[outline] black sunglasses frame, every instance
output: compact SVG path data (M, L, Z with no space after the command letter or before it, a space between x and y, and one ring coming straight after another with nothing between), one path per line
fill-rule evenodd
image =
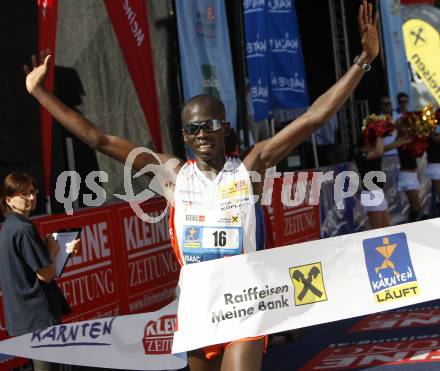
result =
M202 129L207 133L212 133L220 130L223 125L225 124L229 124L229 122L227 121L216 119L211 119L213 120L209 120L202 122L190 122L183 124L183 129L187 135L197 135L200 131Z

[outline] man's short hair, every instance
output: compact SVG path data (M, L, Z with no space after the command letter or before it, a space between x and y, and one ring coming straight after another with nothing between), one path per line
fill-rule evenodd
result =
M197 95L188 100L184 105L182 110L181 117L183 123L187 121L188 118L197 114L219 119L225 119L226 112L225 107L222 101L216 97L207 95Z

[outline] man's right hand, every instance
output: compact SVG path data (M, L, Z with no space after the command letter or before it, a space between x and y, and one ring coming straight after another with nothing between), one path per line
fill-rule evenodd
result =
M38 58L36 55L32 55L31 59L32 63L32 72L29 66L25 65L23 66L26 76L26 87L29 93L33 95L40 89L44 89L44 83L48 75L51 58L49 48L40 52L40 59L38 62Z

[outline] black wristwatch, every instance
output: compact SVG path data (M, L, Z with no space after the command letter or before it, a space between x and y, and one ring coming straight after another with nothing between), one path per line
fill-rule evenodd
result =
M356 56L353 61L353 63L359 66L363 71L367 72L371 70L371 65L362 61L360 56Z

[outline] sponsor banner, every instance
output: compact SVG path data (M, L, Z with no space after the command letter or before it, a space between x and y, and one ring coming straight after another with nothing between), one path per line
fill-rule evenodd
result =
M78 213L72 216L63 216L42 218L36 221L37 228L42 236L60 229L83 227L80 235L81 243L80 254L70 258L61 277L57 282L65 297L72 307L73 313L65 319L71 321L78 321L91 318L115 316L121 313L119 303L125 301L118 295L123 292L119 286L123 285L123 281L119 279L120 270L123 266L116 264L119 260L117 254L120 249L120 240L114 234L116 224L112 217L111 209L97 210Z
M255 122L269 117L270 105L270 75L268 71L270 70L269 62L268 44L267 40L268 36L266 24L267 20L265 0L252 1L250 0L243 0L246 49L246 60L249 80L251 88L251 95Z
M374 313L435 299L440 297L437 285L440 275L436 263L440 258L440 248L433 243L430 237L438 233L440 223L438 219L364 232L294 245L186 266L182 268L179 284L181 290L179 305L179 330L175 334L173 351L179 352L243 338L267 334Z
M125 291L128 297L128 313L147 312L156 309L165 302L175 299L175 289L179 277L180 267L171 246L169 232L169 221L167 216L156 223L152 224L147 223L138 218L130 207L126 205L119 208L118 213L119 224L123 243L121 247L124 253L125 264L128 268L125 279L121 282L126 283ZM156 217L160 215L166 206L166 201L162 198L152 200L143 206L143 210L150 215Z
M429 326L440 326L440 307L436 306L428 307L408 308L403 308L398 310L370 315L365 317L351 328L348 332L355 333L355 332L376 331L391 330Z
M268 118L272 111L279 109L289 109L309 106L309 98L305 78L305 71L295 8L295 0L278 1L268 0L243 0L246 46L246 55L249 79L251 86L251 96L253 104L255 119L257 121Z
M38 0L38 49L41 50L49 49L51 52L52 64L51 62L45 86L48 90L52 92L54 88L55 52L57 21L57 0ZM52 162L52 116L42 107L40 107L40 125L43 167L44 175L44 190L47 197L50 193L50 182Z
M321 352L299 370L301 371L322 370L344 370L366 368L383 365L395 365L424 364L430 362L438 362L440 354L440 334L436 334L422 335L398 338L364 340L342 344L332 344Z
M393 107L397 107L397 95L400 91L409 93L411 89L410 78L405 51L405 45L403 40L402 27L403 22L402 13L402 7L398 1L392 0L384 0L380 2L380 11L383 30L384 48L385 48L387 72L390 100L391 99L393 103Z
M223 1L197 0L187 0L183 1L176 1L176 11L178 28L179 44L184 95L184 99L187 100L196 95L205 94L219 97L227 108L227 120L231 122L231 126L236 128L236 106L235 85L229 39L225 6Z
M310 181L313 173L301 173L307 176L302 179L298 179L298 173L294 176L286 173L284 178L278 178L274 180L272 207L268 208L271 222L271 226L273 233L273 242L274 246L283 246L306 241L315 240L320 238L320 215L318 201L314 204L308 203L312 183ZM304 195L305 202L296 202L295 200L300 198Z
M130 0L106 0L104 2L128 68L138 95L140 104L142 108L155 148L157 152L162 152L162 141L160 127L160 120L159 107L157 95L149 29L147 7L145 1Z
M309 98L306 83L305 71L299 31L295 7L295 0L278 1L270 0L267 3L267 10L268 42L270 62L270 92L272 103L272 110L281 109L290 109L306 107L309 105Z
M101 367L116 369L151 370L178 369L184 368L187 363L185 354L175 355L170 355L173 339L173 334L177 322L176 315L177 304L174 302L157 312L91 320L49 327L49 328L0 342L0 352L13 355L59 363L84 366Z
M439 106L440 103L440 66L438 62L440 58L440 36L438 31L432 25L425 21L420 19L410 19L403 24L403 32L405 43L407 58L430 92L432 96L436 101Z

